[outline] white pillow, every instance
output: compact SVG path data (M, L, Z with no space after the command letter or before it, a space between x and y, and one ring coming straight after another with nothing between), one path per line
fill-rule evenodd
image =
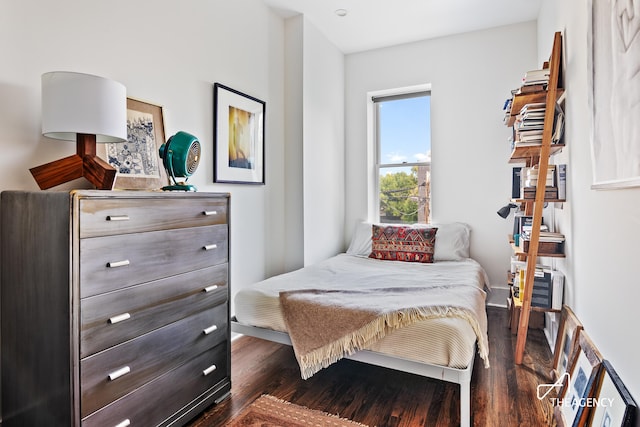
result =
M459 222L432 224L431 225L438 228L436 235L436 239L434 253L434 261L452 261L463 260L470 257L470 226L464 223Z
M368 256L372 250L372 223L363 221L357 224L348 249L347 249L346 253L352 255L357 255Z
M428 224L414 224L413 227L437 227L436 239L434 253L434 261L453 261L462 260L470 257L470 229L469 225L459 222L454 222L450 223ZM372 247L371 241L372 233L372 223L368 222L361 222L357 224L350 244L346 253L352 255L367 256L371 253Z

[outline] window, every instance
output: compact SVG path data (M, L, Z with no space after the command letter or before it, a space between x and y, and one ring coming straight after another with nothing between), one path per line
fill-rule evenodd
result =
M423 90L418 92L373 96L376 152L375 159L375 169L377 181L376 198L377 214L379 222L392 223L430 223L431 155L430 120L430 91Z

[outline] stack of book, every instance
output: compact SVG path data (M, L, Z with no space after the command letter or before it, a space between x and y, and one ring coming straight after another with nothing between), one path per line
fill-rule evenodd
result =
M532 146L541 145L544 126L544 120L546 108L544 103L531 103L523 106L519 113L516 116L514 127L515 134L513 140L513 147L522 146ZM552 144L562 143L562 139L564 130L564 113L559 105L556 103L552 136ZM507 111L505 118L507 121L509 116Z
M531 168L523 168L521 175L521 193L520 197L525 200L530 199L535 199L538 180L538 167L533 167ZM556 165L550 164L548 166L545 185L545 193L544 198L547 200L558 199L558 189L556 177Z
M523 187L536 187L538 182L539 174L539 168L535 166L533 167L523 169L524 174L520 176L524 179ZM549 164L547 168L546 179L546 186L556 186L555 171L557 165Z
M515 133L514 146L522 146L541 145L544 126L545 107L545 103L530 103L523 106L516 118L514 126Z
M550 71L547 67L546 69L539 69L527 71L524 76L522 80L522 87L541 85L545 86L548 85L550 75Z
M538 252L544 254L560 254L564 253L564 248L565 236L561 233L546 231L540 231L539 237ZM523 230L520 238L522 243L523 251L527 252L529 249L529 244L531 235L530 231Z

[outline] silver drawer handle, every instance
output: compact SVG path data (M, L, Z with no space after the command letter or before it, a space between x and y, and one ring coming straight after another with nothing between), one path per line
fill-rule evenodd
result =
M211 244L203 246L203 249L206 251L212 250L217 248L217 245L215 244Z
M208 216L212 216L217 215L217 211L202 211L203 215Z
M212 365L210 366L204 370L203 371L203 375L205 376L209 375L209 374L217 369L216 365Z
M215 290L219 287L216 285L212 285L212 286L205 287L203 291L207 293Z
M204 334L207 335L217 330L217 326L215 325L213 325L203 330Z
M127 221L130 219L128 215L110 215L106 217L107 222L108 221Z
M114 380L127 374L131 371L129 366L125 366L113 372L108 375L109 380L113 381Z
M121 260L123 261L108 262L107 265L108 268L113 268L126 266L130 265L130 261L128 260Z
M122 313L124 314L117 315L110 318L109 318L108 322L111 324L119 323L120 322L128 319L132 316L128 313Z
M124 420L118 424L113 427L126 427L130 426L131 423L129 419L126 419Z

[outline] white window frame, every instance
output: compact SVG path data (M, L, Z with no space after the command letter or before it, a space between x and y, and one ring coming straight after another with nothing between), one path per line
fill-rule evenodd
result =
M380 166L389 167L403 167L422 166L426 164L425 162L417 162L394 164L383 164L380 162L379 125L375 98L381 98L415 94L428 92L431 93L431 83L378 91L372 91L367 93L367 118L368 128L367 132L368 148L367 152L368 178L368 220L374 222L380 222L379 203L379 195L380 191L379 174Z

